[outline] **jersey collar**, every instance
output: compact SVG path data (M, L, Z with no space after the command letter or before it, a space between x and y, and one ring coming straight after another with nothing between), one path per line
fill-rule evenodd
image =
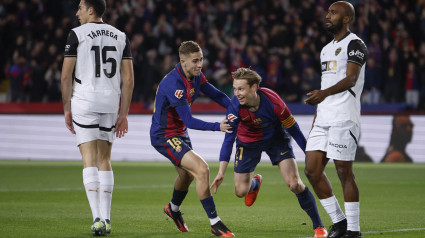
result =
M187 81L188 82L194 81L193 80L196 76L194 76L192 80L189 80L187 78L185 74L183 69L182 68L181 63L177 63L176 67L175 67L177 71L183 80Z
M347 33L338 41L334 40L334 43L336 43L340 42L346 38L349 34L351 34L350 30L349 32L348 30Z

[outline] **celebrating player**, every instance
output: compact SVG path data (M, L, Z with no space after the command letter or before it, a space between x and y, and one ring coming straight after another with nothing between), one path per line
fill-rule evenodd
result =
M193 151L190 139L187 132L187 127L192 129L218 131L229 132L230 126L225 119L220 123L210 123L192 117L190 107L201 91L222 106L227 107L230 103L230 99L224 94L208 83L201 71L203 62L203 55L200 47L196 42L190 41L184 41L179 48L179 53L180 61L172 71L164 77L158 86L150 132L151 142L152 146L160 153L170 160L176 168L178 175L175 181L173 195L170 203L164 207L164 213L168 216L173 219L178 229L183 232L188 232L188 228L184 221L180 211L180 207L188 191L190 185L194 178L196 178L196 188L197 194L210 220L212 233L217 236L224 237L234 237L233 233L223 224L217 214L213 197L209 189L209 168L206 162L197 154Z
M264 150L268 154L273 165L278 165L285 182L292 192L295 193L301 207L310 217L313 223L315 237L327 237L327 232L322 223L318 212L314 196L300 179L289 136L286 130L291 134L303 151L305 150L306 140L289 109L280 97L272 90L265 88L258 88L262 78L255 71L245 68L240 68L232 73L233 80L234 96L227 111L227 118L234 131L230 134L226 134L220 153L220 166L219 171L211 186L216 194L218 188L223 181L225 172L229 162L233 144L236 137L236 156L234 166L235 192L237 197L245 197L246 206L252 206L256 199L262 183L262 176L258 174L253 177L254 171L261 158L261 154Z
M102 17L107 5L104 0L81 0L76 15L81 23L80 27L72 29L68 36L65 52L61 79L62 87L62 96L66 126L76 137L83 161L83 182L92 212L94 223L90 228L94 235L105 235L111 232L110 214L114 179L112 168L110 162L111 151L114 134L120 138L128 132L128 124L127 117L134 85L132 60L129 41L125 34L110 25L103 23ZM75 77L72 76L75 67Z
M334 224L329 231L329 237L334 238L342 237L347 238L353 237L361 238L359 219L360 210L359 201L359 191L355 181L352 167L359 137L360 113L360 99L364 82L365 62L368 56L367 48L359 37L349 31L349 24L354 21L355 14L353 6L349 3L344 1L339 1L330 6L327 14L325 27L334 35L334 39L322 49L320 55L322 71L321 89L306 93L310 97L305 100L305 104L318 105L312 129L308 137L306 152L306 164L305 173L314 189L324 208L330 216ZM329 159L333 159L343 189L346 217L342 211L337 200L332 191L332 187L324 171Z

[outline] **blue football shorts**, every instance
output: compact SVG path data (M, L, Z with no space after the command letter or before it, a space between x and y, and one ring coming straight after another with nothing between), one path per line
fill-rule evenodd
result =
M173 136L175 137L165 138L160 143L156 144L152 144L155 149L160 153L170 160L175 166L179 166L183 157L187 152L192 150L192 145L189 137L177 136Z
M241 144L237 144L235 157L234 170L237 173L249 173L254 171L257 165L261 160L261 155L264 150L269 157L272 165L277 165L281 161L285 159L291 158L295 158L292 147L290 143L290 139L286 138L271 140L268 142L255 147L245 146Z

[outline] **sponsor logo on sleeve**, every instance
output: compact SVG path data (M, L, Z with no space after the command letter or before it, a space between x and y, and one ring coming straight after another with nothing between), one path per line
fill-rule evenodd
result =
M233 114L229 114L227 117L230 122L232 122L236 119L238 118Z
M174 94L179 100L183 95L183 90L176 90Z
M65 47L65 51L69 51L70 45L66 45Z
M355 56L361 60L365 59L364 58L364 53L363 53L358 50L356 51L352 50L349 52L349 56Z

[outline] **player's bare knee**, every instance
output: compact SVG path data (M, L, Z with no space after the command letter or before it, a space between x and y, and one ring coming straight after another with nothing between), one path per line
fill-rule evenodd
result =
M294 182L293 182L289 184L288 183L288 187L293 193L297 194L301 193L303 188L303 184L297 181L296 181Z
M204 164L206 165L199 166L196 172L195 176L197 180L208 180L209 178L209 168L207 164Z
M194 180L194 176L188 172L187 173L181 174L179 174L179 176L180 180L184 183L190 183Z
M242 188L235 187L235 195L240 198L241 198L245 197L248 193L249 192L244 189L240 189Z
M336 168L338 176L341 182L342 181L346 181L353 180L354 178L354 177L353 173L351 169L347 169L343 167L338 167Z
M314 183L318 181L319 181L321 174L317 172L312 169L308 169L306 168L305 167L304 172L310 183Z

